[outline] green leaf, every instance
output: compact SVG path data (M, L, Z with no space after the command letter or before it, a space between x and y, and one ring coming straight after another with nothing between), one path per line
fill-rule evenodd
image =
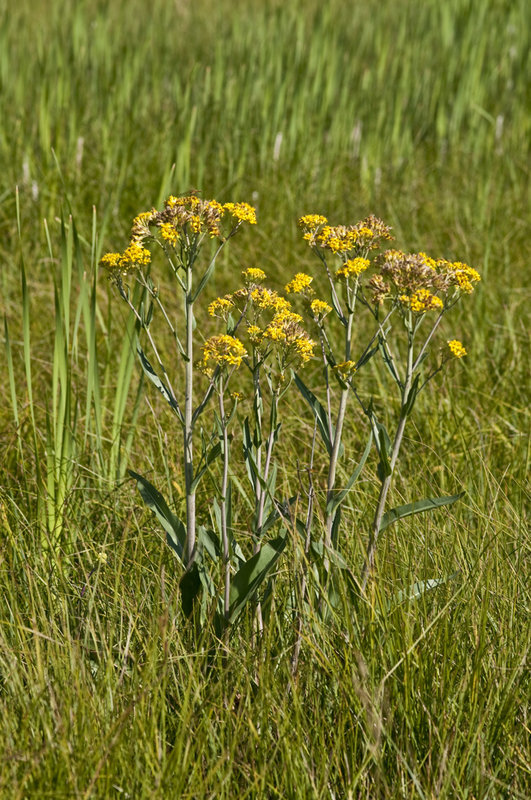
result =
M335 494L329 502L327 506L326 512L328 516L331 516L343 501L359 476L368 457L372 443L372 432L371 432L366 446L358 465L343 489Z
M141 347L137 344L137 353L139 357L143 371L164 397L171 407L177 414L182 422L183 421L181 412L179 408L178 404L171 394L167 386L159 377L156 373Z
M458 494L450 496L443 496L436 498L428 498L395 508L390 510L384 514L379 529L380 533L392 524L402 518L436 508L452 504L464 496L465 491Z
M310 407L317 422L321 437L327 449L329 455L331 455L333 446L332 441L334 437L334 430L333 425L331 432L332 440L330 437L327 413L322 405L311 391L306 386L297 374L294 375L295 382L301 394Z
M407 415L409 415L413 409L414 405L419 389L420 374L417 374L409 391L406 401L405 400L404 413Z
M215 266L215 257L210 263L208 267L202 277L196 289L191 298L191 302L194 303L201 293L210 279L214 270Z
M210 450L207 454L204 462L197 472L191 485L190 491L193 493L197 487L202 477L212 462L220 456L222 448L220 442L217 442Z
M171 511L162 495L147 479L131 470L128 470L129 474L137 481L137 486L142 498L146 504L154 513L166 532L166 539L169 546L174 550L178 557L183 562L183 557L186 541L186 530L184 525Z
M233 623L249 600L253 597L263 582L276 564L286 544L286 534L263 545L260 551L243 564L233 577L230 591L229 622Z

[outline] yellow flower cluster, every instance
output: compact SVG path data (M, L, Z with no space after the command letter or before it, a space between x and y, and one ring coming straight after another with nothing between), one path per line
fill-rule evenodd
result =
M322 300L318 299L311 300L310 306L313 316L322 318L330 312L332 308L329 304Z
M318 227L327 223L327 218L322 215L314 214L310 214L300 217L298 222L299 226L313 231L318 228Z
M240 202L238 203L225 203L223 207L225 209L235 218L240 222L247 222L250 224L257 224L256 211L252 206L245 202Z
M161 237L171 245L175 246L179 240L180 236L175 227L170 223L162 223L160 226Z
M375 216L371 215L355 225L347 226L342 225L333 227L327 224L326 218L320 215L311 214L300 217L299 224L304 230L303 237L311 247L327 249L336 254L361 252L379 247L380 241L392 238L390 234L390 228Z
M225 297L220 297L211 302L208 307L208 312L210 316L217 317L226 318L231 309L235 306L229 295Z
M276 291L261 287L256 287L250 291L250 298L257 307L264 310L272 310L276 312L279 312L287 310L291 307L289 301L279 295Z
M302 294L307 293L313 280L312 277L304 273L297 273L293 279L285 286L285 291L288 293L295 293Z
M349 259L344 262L342 266L337 269L335 274L337 278L346 280L353 276L358 276L370 266L370 262L367 258L358 257L353 259Z
M462 343L458 340L449 340L447 343L450 350L453 356L457 358L461 358L467 354L467 352Z
M212 375L212 370L210 366L210 362L220 366L231 366L236 368L241 365L243 358L247 356L247 352L242 342L235 337L228 335L223 334L210 337L203 346L203 357L199 367L208 375Z
M149 264L151 260L151 255L149 251L137 242L132 241L123 253L108 253L103 256L100 261L100 265L108 271L111 278L117 280L121 277L125 276L139 267L145 266Z
M441 259L436 265L444 272L445 270L451 277L453 284L463 291L470 294L474 289L474 283L479 282L481 277L477 270L462 262L449 262Z
M262 269L258 268L248 268L242 272L242 276L244 280L245 284L256 283L263 281L266 277L266 273Z
M422 288L412 295L401 295L399 299L403 305L409 307L413 311L417 313L423 313L429 310L439 310L443 308L443 303L441 299L426 289Z

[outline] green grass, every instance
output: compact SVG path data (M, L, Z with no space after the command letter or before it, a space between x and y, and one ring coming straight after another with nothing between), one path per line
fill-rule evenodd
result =
M526 523L529 458L528 374L529 165L529 12L524 2L471 0L345 3L245 2L30 2L0 3L0 290L5 318L0 413L1 469L0 478L0 793L7 798L118 797L525 798L529 791L529 535ZM94 268L103 250L124 248L132 215L192 186L221 200L244 199L258 205L259 227L240 236L216 273L215 291L235 289L242 266L260 265L281 285L299 269L315 269L295 227L298 214L316 211L349 223L373 211L393 226L398 245L464 260L478 267L484 281L444 331L463 340L470 355L429 385L406 432L392 503L467 489L464 501L430 517L412 517L389 529L378 550L373 595L354 609L346 591L330 620L308 619L297 681L288 670L296 630L290 606L301 562L297 547L290 547L281 563L264 639L257 648L243 623L224 654L191 633L179 614L176 563L124 473L128 466L148 476L180 507L180 456L161 397L145 392L130 351L124 310ZM374 456L352 495L345 521L345 556L359 574L376 493ZM295 489L299 442L312 434L302 405L285 420L285 485ZM365 424L353 407L341 477L346 478L365 441ZM438 590L397 605L391 599L416 581L456 575ZM368 369L365 381L382 413L393 414L385 385ZM244 502L238 522L245 532Z

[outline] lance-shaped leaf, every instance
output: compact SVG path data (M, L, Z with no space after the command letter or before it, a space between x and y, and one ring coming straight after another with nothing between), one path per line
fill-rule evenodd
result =
M229 612L229 622L233 623L249 600L253 597L263 582L267 577L277 562L286 544L286 536L285 534L265 544L261 547L260 551L243 564L233 577L231 582Z
M450 496L444 496L433 498L428 498L405 505L394 508L385 513L382 518L379 529L380 533L392 524L402 518L452 504L464 496L465 492Z
M359 463L344 488L338 492L334 494L330 501L328 502L326 512L328 517L332 515L345 498L359 476L361 472L369 454L372 442L372 431L369 435L368 441Z
M197 471L191 486L190 491L194 493L202 477L208 468L210 464L220 456L222 450L221 443L217 442L206 454L204 462L200 468Z
M197 299L207 284L211 277L215 267L215 257L210 263L202 277L195 291L192 296L191 302L194 303Z
M304 383L296 373L294 376L295 382L301 394L311 408L315 418L323 441L329 454L332 455L333 441L335 434L333 425L330 432L329 427L327 413L322 405L313 393Z
M137 351L143 371L164 397L171 407L177 414L180 420L183 421L181 411L177 402L164 382L160 379L140 346L137 346Z
M183 561L183 553L185 548L186 538L186 530L184 525L171 511L162 495L147 479L129 469L129 473L137 482L137 486L142 498L146 504L154 513L166 532L166 539L168 544L175 552L181 561Z

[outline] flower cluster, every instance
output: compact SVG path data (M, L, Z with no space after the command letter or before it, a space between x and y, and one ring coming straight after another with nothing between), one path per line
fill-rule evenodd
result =
M462 343L458 340L449 340L447 343L450 350L453 356L457 358L461 358L467 354L467 352Z
M108 271L110 277L115 280L119 280L140 267L147 266L151 260L151 255L149 251L140 244L132 240L129 245L123 253L107 253L101 258L100 265Z
M341 225L333 227L327 224L327 219L320 215L310 214L299 218L299 225L304 230L303 237L312 248L321 248L346 257L353 256L379 247L381 241L391 239L390 228L375 216L371 215L355 225L347 226Z
M235 337L228 335L223 334L210 337L203 346L203 357L200 363L200 368L209 376L213 375L212 363L221 367L232 367L237 368L241 365L243 358L247 357L247 352L242 342Z
M430 310L440 310L444 308L444 301L438 294L447 297L452 289L469 293L473 291L473 284L480 280L479 274L476 270L461 262L451 262L444 259L435 260L423 252L407 254L399 250L390 249L386 251L379 260L380 274L373 276L369 284L373 292L373 300L380 304L388 294L398 300L402 306L408 308L417 313L424 313Z
M335 274L338 279L348 280L351 277L356 277L366 270L367 270L370 265L370 261L366 258L358 257L353 259L348 259L337 269Z
M302 294L306 294L311 291L311 284L314 278L304 273L297 273L291 281L285 286L285 290L287 293Z
M203 236L225 240L222 229L223 218L227 212L236 222L231 225L233 231L245 222L256 225L256 214L254 208L246 203L227 203L223 205L215 200L204 200L193 194L180 197L169 196L161 211L153 210L140 213L134 218L130 238L130 243L124 253L109 253L103 256L100 263L109 273L112 280L120 281L123 276L150 263L151 256L143 244L148 240L158 239L165 247L172 248L181 247L185 248L196 247Z

